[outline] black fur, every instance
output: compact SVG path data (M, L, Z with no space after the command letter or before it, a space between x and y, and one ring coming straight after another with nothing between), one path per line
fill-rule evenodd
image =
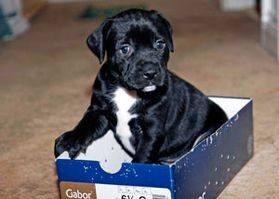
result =
M130 140L135 149L135 154L130 154L133 158L133 162L150 163L159 163L172 162L191 149L196 139L201 135L210 135L227 120L225 113L214 103L193 86L175 75L166 68L169 57L169 52L173 52L172 31L169 22L156 11L146 11L134 9L125 11L111 18L106 19L95 32L88 37L87 42L89 47L102 63L106 53L107 59L100 69L93 86L93 93L90 106L84 116L75 128L57 138L55 144L55 156L58 157L63 151L68 151L71 158L75 158L80 152L84 152L89 144L101 137L109 130L115 131L117 123L116 108L112 100L114 91L119 87L135 92L140 100L130 109L130 113L135 113L139 116L131 120L129 124L133 136ZM151 85L157 86L154 91L145 91L144 89Z

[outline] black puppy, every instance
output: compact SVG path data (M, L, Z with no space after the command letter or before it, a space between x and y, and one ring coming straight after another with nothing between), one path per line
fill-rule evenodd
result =
M133 157L133 162L150 163L171 163L187 152L200 140L216 131L227 119L225 113L214 103L193 86L176 76L167 69L167 64L169 57L169 51L173 52L172 32L169 22L157 12L133 9L122 12L111 18L106 19L95 32L88 37L87 42L89 47L102 63L106 53L107 59L100 69L93 86L93 93L90 106L82 119L74 129L65 133L56 139L55 146L55 153L56 157L65 151L69 152L70 158L74 158L81 152L85 152L89 144L101 137L109 130L113 131L116 138L125 150Z

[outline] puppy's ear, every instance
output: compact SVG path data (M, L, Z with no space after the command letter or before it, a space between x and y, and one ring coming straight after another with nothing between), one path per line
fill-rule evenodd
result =
M108 33L112 23L112 20L110 19L106 19L92 34L88 36L87 40L87 44L90 50L98 57L100 64L104 61L105 54L106 48L106 41Z
M174 52L174 47L172 37L172 29L170 24L167 20L167 19L164 18L159 12L155 10L151 10L150 12L154 14L159 20L163 25L165 30L166 30L167 37L167 41L166 42L168 47L171 52Z

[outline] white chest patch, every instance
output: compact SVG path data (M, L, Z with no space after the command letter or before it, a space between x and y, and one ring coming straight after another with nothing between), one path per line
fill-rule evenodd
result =
M138 116L135 114L131 114L129 111L134 104L136 103L137 99L137 97L135 93L130 92L127 90L121 87L120 87L115 91L113 101L116 105L117 107L117 111L116 113L117 119L116 134L119 138L126 149L133 154L135 153L135 150L130 141L131 136L132 136L131 132L130 127L128 124L132 118L134 118Z

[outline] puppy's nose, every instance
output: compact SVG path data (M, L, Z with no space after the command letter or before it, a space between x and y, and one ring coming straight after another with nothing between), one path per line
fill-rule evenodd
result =
M149 70L145 72L144 71L144 75L143 73L144 78L151 80L157 75L157 72L154 70Z

